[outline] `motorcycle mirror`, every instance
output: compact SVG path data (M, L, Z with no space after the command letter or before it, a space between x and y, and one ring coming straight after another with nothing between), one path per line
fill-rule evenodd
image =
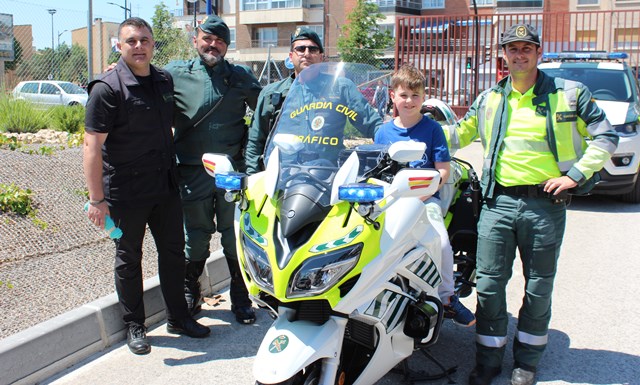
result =
M390 145L388 152L390 157L395 161L401 163L406 163L417 160L422 159L423 156L426 150L426 144L422 142L410 141L399 141Z
M235 168L233 164L233 161L227 154L206 153L202 157L202 162L204 167L206 171L211 177L215 177L215 173L226 173L235 171Z

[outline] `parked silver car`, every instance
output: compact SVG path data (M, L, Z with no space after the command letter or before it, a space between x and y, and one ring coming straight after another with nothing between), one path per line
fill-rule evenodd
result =
M19 83L13 90L13 97L17 100L27 100L41 107L47 108L58 105L72 106L73 105L80 105L85 106L88 98L87 92L82 88L74 83L63 81L37 80L39 81L24 81Z

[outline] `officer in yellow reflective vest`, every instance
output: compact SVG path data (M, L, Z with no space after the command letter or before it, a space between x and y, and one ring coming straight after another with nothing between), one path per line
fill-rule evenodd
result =
M502 36L503 55L511 74L491 88L481 93L462 120L447 131L451 148L461 148L479 138L484 148L482 187L484 202L479 220L477 258L476 365L469 378L469 384L489 384L500 373L507 340L508 319L505 292L517 250L521 257L525 281L525 295L519 314L513 349L515 363L511 378L512 384L533 384L538 363L547 344L553 284L566 222L566 203L569 193L587 192L597 179L597 173L616 150L618 137L603 113L592 100L591 93L583 84L546 75L536 68L542 53L538 33L531 25L517 24L507 29Z

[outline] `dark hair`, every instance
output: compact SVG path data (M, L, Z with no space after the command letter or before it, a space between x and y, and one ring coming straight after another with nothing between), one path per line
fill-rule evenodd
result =
M153 32L152 28L149 24L148 22L141 18L137 17L130 17L122 22L119 26L118 31L118 36L120 36L121 31L124 27L129 26L133 26L137 28L146 28L151 32L152 38L153 36Z

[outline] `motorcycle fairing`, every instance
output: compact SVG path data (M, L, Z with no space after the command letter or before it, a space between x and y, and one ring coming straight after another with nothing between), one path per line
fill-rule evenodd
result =
M348 320L344 318L332 316L328 321L321 325L307 321L290 322L285 314L281 315L274 322L265 335L257 353L254 363L253 373L257 381L267 384L282 382L294 376L299 370L322 358L336 358L341 346L344 333L344 326ZM283 337L287 337L288 341L286 348L275 352L269 349L272 342ZM318 350L313 348L318 346L322 347ZM289 310L282 310L281 313L285 313ZM278 362L278 365L273 365L272 362Z

